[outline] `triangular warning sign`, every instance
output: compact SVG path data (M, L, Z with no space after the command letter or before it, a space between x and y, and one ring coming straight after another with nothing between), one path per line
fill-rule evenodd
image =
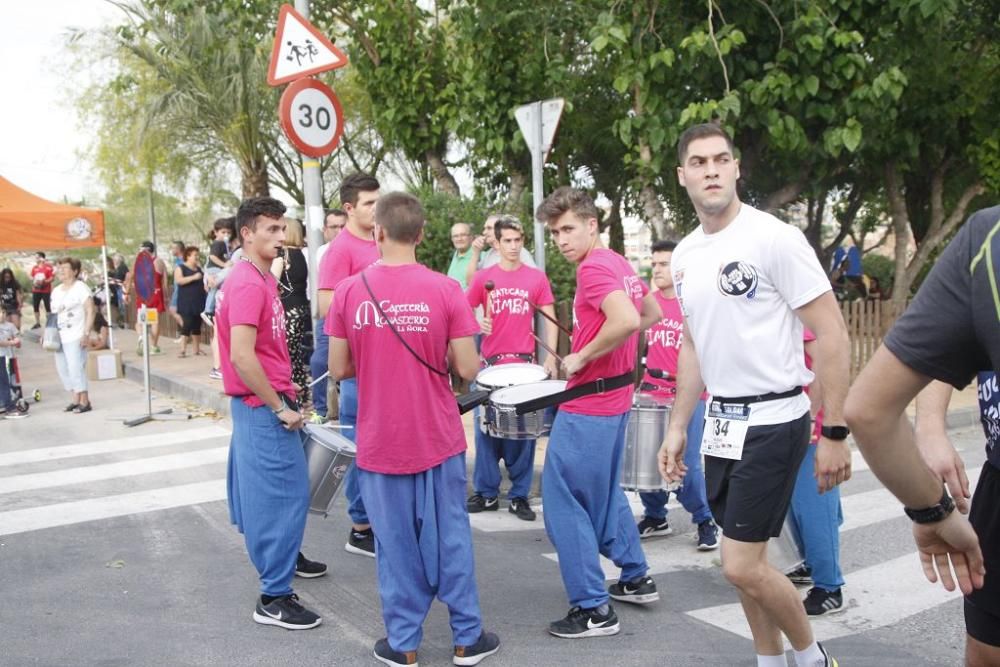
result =
M317 73L339 68L348 64L348 57L290 5L285 3L280 10L273 49L266 82L273 87Z

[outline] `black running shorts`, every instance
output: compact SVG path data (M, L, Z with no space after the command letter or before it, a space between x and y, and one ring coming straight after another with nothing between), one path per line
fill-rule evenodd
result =
M714 518L726 537L745 542L762 542L779 535L789 506L797 474L809 443L811 420L807 412L801 418L782 424L751 426L748 430L740 461L709 456L705 456L705 470L707 498Z
M965 598L965 620L968 634L977 640L988 645L1000 647L1000 470L987 462L983 467L972 501L969 518L978 536L985 560L986 574L984 586Z

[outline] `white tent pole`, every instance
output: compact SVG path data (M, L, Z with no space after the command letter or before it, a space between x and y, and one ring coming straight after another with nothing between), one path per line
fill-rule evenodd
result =
M110 283L107 266L107 246L102 244L102 267L104 276L105 294L105 299L106 319L108 323L109 333L109 349L115 349L114 342L114 330L110 304L111 298Z

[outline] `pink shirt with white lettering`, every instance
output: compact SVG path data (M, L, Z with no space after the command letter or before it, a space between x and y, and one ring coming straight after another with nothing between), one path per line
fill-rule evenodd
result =
M465 432L448 376L436 373L425 367L406 349L379 314L359 274L344 281L336 289L330 316L327 320L331 337L347 340L355 367L358 386L357 445L357 464L361 469L386 474L413 474L427 470L466 450ZM363 274L387 317L410 347L428 364L447 373L447 351L450 340L474 335L480 329L458 283L419 264L388 266L380 263L365 270Z
M236 261L217 296L216 322L224 392L231 396L242 396L249 407L259 407L265 404L245 384L231 363L231 330L233 326L248 325L256 329L255 353L270 384L278 392L294 398L295 392L291 377L291 365L286 342L285 312L279 297L276 280L270 272L262 273L251 261Z
M488 298L485 283L492 280L494 286L489 298L491 303L492 333L482 339L481 352L484 360L503 354L535 354L535 341L532 335L534 311L531 304L541 306L553 304L554 299L548 279L542 270L522 265L513 271L506 271L498 264L477 273L466 294L469 303L473 308L486 305ZM498 364L524 361L515 357L509 357L493 362Z
M573 304L574 322L571 352L577 352L594 339L607 318L600 308L606 297L614 291L625 292L639 313L642 309L641 302L648 290L625 258L609 249L595 248L577 268L577 288ZM637 356L638 334L634 334L616 349L588 363L567 381L567 389L601 378L608 379L622 374L634 368ZM634 389L630 385L603 393L585 396L563 404L558 409L577 414L601 416L619 415L630 411Z
M373 239L361 239L357 237L346 228L328 245L319 265L317 285L320 290L334 290L341 281L356 274L365 268L378 261L380 257L376 243ZM324 333L330 334L330 323L324 322Z
M667 298L658 290L654 292L654 297L661 308L662 318L645 331L647 345L646 364L647 368L641 383L657 386L655 390L643 390L643 392L660 397L674 397L676 393L676 381L679 353L683 337L683 319L679 301L676 297ZM670 377L658 378L650 374L649 369L655 369ZM700 396L703 401L707 398L707 391Z

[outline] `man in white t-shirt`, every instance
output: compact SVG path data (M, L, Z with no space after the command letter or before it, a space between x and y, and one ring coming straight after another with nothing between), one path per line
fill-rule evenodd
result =
M665 440L659 454L661 472L668 481L679 481L684 475L685 430L705 386L712 395L702 442L708 500L716 521L723 528L722 550L723 574L737 588L753 637L758 667L785 666L782 632L793 646L797 667L826 667L838 665L815 640L803 606L790 580L767 563L767 540L780 534L810 433L810 403L802 388L814 379L803 360L803 322L817 335L814 367L823 390L825 422L816 455L816 476L821 494L849 478L851 457L842 412L850 373L847 331L826 275L800 230L741 202L735 192L740 167L730 137L719 125L707 124L688 128L679 139L677 180L687 190L701 224L678 245L672 257L673 280L684 318L683 345L679 352L677 394Z

